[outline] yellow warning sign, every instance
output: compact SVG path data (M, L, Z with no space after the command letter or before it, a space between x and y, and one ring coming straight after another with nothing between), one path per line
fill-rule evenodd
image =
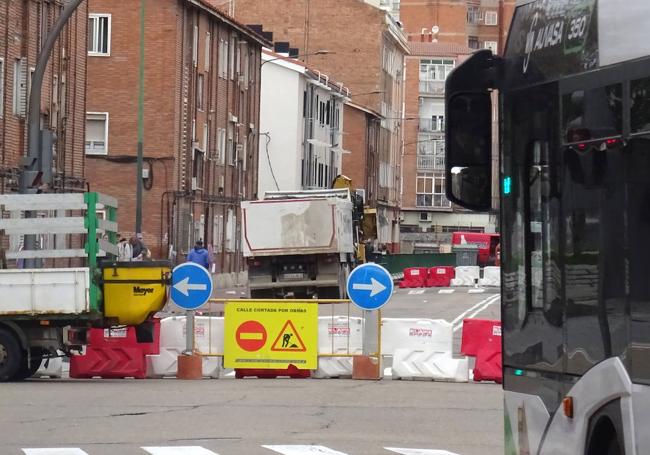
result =
M228 368L282 369L292 365L300 369L316 369L318 352L317 336L318 332L318 304L309 302L273 302L238 301L226 303L225 314L224 365Z
M296 351L302 352L307 351L298 332L295 328L291 320L288 320L280 333L277 337L271 348L272 351L283 351L287 352Z

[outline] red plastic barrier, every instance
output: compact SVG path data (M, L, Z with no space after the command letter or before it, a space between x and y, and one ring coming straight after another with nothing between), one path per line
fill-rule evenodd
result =
M475 365L473 372L474 381L493 381L501 384L503 380L502 369L502 354L501 345L494 343L482 348L477 353Z
M501 350L501 322L497 320L465 319L463 323L461 346L461 354L468 356L477 356L480 349L489 344L498 345Z
M143 380L146 376L146 355L159 355L160 320L154 319L151 323L151 337L152 341L138 342L136 328L131 326L121 328L101 329L93 328L88 331L88 345L84 355L73 355L70 360L70 378L90 378L94 377L109 378L124 378L131 377Z
M310 378L310 370L305 370L299 369L293 365L289 365L287 369L235 369L235 377L238 379L249 377L255 377L265 379L273 379L279 377L302 378Z
M498 383L502 383L502 355L501 322L496 320L467 319L463 321L463 326L461 346L461 354L469 356L476 356L476 361L474 371L474 381L494 381Z
M451 285L451 281L455 276L455 268L452 266L437 266L429 269L426 284L427 287L448 287Z
M423 267L412 267L404 269L404 279L399 283L400 288L418 288L425 287L428 274L428 269Z
M132 377L138 379L144 379L146 376L146 365L145 356L140 348L131 348L111 347L97 348L88 347L84 355L73 355L70 359L70 378L91 378L95 377L108 378L125 378Z

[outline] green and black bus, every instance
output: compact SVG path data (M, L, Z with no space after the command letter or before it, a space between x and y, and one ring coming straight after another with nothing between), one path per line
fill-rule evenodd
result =
M506 454L577 455L650 455L650 0L520 0L517 5L503 57L495 56L488 50L478 51L450 75L446 83L447 111L446 152L447 196L452 202L473 210L491 210L493 182L498 179L501 240L503 343ZM496 148L499 156L498 178L492 165Z

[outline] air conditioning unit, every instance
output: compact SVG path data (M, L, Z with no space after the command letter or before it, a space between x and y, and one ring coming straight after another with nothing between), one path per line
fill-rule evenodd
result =
M232 114L229 114L229 121L233 123L237 123L238 121L238 117Z

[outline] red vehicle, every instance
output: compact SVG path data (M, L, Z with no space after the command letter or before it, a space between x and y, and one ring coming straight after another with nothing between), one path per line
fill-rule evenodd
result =
M452 235L452 245L471 244L478 246L478 265L483 267L486 266L497 265L497 247L500 243L500 235L496 233L459 232L454 232Z

